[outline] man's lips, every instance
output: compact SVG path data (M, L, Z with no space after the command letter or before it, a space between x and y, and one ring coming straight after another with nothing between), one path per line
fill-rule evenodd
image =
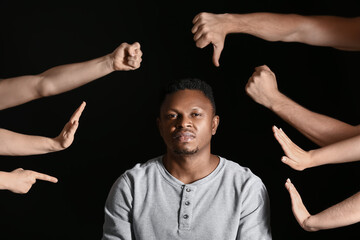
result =
M195 134L189 131L184 131L186 132L178 132L173 135L173 138L178 141L183 142L188 142L194 139L195 138Z

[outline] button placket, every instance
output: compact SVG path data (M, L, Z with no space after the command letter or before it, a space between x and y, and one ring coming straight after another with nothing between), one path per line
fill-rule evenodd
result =
M181 205L180 210L179 223L179 227L180 229L189 230L191 226L191 222L193 209L192 204L191 204L193 200L196 187L188 186L184 185L183 188Z

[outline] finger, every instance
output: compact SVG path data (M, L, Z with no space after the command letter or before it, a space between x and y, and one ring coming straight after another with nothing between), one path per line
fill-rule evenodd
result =
M297 170L301 170L303 169L299 169L298 164L297 162L290 158L285 156L284 155L281 159L282 162L287 165L293 169Z
M142 49L135 49L135 53L137 57L142 57L143 53L141 50Z
M261 69L271 71L269 67L266 65L262 65L258 67L261 68Z
M213 62L216 67L219 67L220 66L219 61L220 56L223 49L223 44L219 44L217 45L213 45L214 50L213 55Z
M18 168L12 171L15 172L24 171L24 169L22 168Z
M289 166L294 169L299 170L298 167L298 162L289 157L289 152L291 152L291 147L289 147L288 143L284 141L283 137L279 134L280 130L275 126L273 126L274 135L276 139L280 145L286 155L287 156L282 157L281 161Z
M199 30L198 32L197 30L193 38L194 40L195 41L196 41L202 37L202 34L203 32Z
M289 155L289 152L293 152L295 149L299 149L300 148L289 139L289 138L281 128L279 129L275 129L276 134L275 138L276 137L283 149L286 155Z
M297 145L293 143L293 142L286 134L282 129L281 127L279 130L280 137L281 136L285 142L289 145Z
M299 193L295 187L291 182L290 179L288 179L285 185L289 193L291 199L292 209L294 215L299 224L303 227L303 224L304 220L311 216L310 215L310 214L303 203L302 199Z
M135 43L129 46L127 50L130 56L135 56L136 54L136 50L139 49L140 49L140 44L137 42L135 42Z
M295 187L291 181L292 180L288 179L287 180L285 184L287 190L288 190L292 203L292 205L296 204L297 203L296 200L298 200L300 196Z
M137 57L129 57L128 59L127 57L127 62L126 64L131 67L139 67L140 63L141 63L142 59Z
M196 46L200 48L204 48L205 47L209 44L210 44L211 41L209 40L204 36L203 36L196 41Z
M47 181L54 183L57 183L58 181L58 179L49 175L33 171L32 170L33 175L35 178L40 180Z
M130 61L135 62L141 62L142 60L142 58L138 56L130 56L126 58L126 59L129 64Z
M200 21L195 23L194 24L194 25L191 30L192 33L194 34L200 32L203 32L201 31L200 31L199 26L201 25Z
M285 186L288 191L289 191L289 189L291 185L289 184L291 184L291 180L288 178L286 181Z
M67 133L65 133L69 136L74 136L77 129L79 125L79 122L75 120L74 122L70 123L71 124L69 128L67 129Z
M193 19L192 22L194 25L198 20L200 17L202 13L197 14Z
M288 147L286 143L283 139L282 135L280 135L280 133L279 129L275 126L273 126L273 130L275 139L277 140L281 147L284 151L285 153L287 149L287 147Z
M79 119L86 105L86 103L84 100L82 103L73 114L70 119L70 122L73 123L75 121L79 121Z
M247 82L245 86L245 91L249 96L250 94L250 85L252 81L252 77L250 77Z

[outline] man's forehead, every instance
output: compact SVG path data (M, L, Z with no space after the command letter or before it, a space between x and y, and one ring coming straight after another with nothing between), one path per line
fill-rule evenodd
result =
M189 107L195 105L199 105L199 107L205 105L211 104L210 100L207 98L203 92L199 90L194 90L187 89L183 90L180 90L170 94L167 94L164 100L163 105L163 106L178 105L189 105Z

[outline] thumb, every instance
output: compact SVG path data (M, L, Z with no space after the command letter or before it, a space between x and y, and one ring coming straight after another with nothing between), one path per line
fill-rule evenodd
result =
M213 64L217 67L221 66L220 65L219 62L220 56L224 46L223 44L213 44Z
M298 167L296 162L292 159L288 157L284 156L281 159L282 162L287 165L293 169L298 170L300 170L299 167Z

